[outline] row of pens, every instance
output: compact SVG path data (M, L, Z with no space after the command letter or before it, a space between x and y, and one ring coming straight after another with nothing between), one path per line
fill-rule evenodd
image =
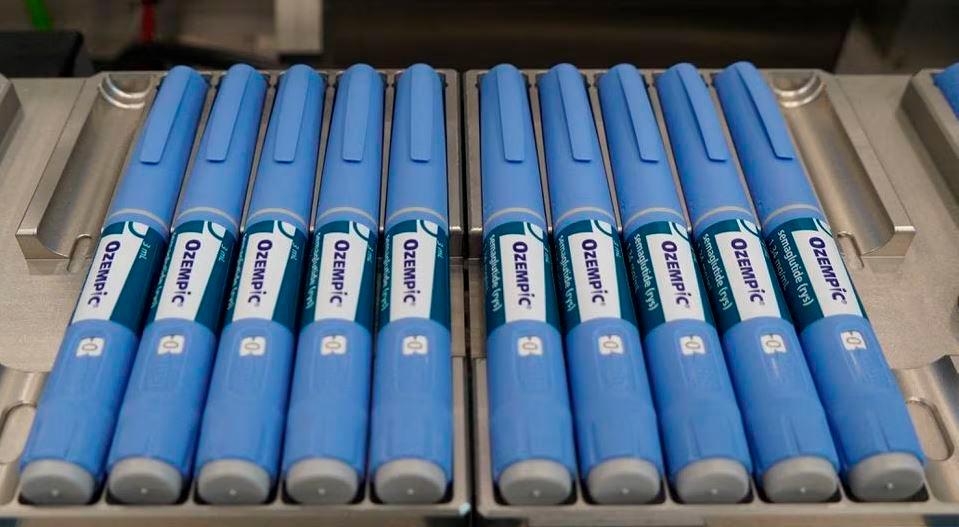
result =
M760 493L775 502L825 501L837 495L840 478L861 501L906 499L922 489L924 459L907 410L794 148L773 95L756 68L740 62L713 78L749 191L748 195L709 90L693 66L677 64L654 81L689 219L682 204L644 78L633 66L617 66L598 78L599 99L624 237L620 239L585 78L571 65L558 65L537 78L553 239L548 234L531 109L524 76L510 65L497 66L479 79L490 446L498 496L511 504L556 504L570 500L576 479L594 504L648 503L664 494L664 479L683 503L735 503L749 497L753 475ZM397 78L389 153L380 295L375 290L384 97L382 76L367 66L354 66L339 77L310 242L309 228L325 89L323 76L297 65L281 75L258 163L242 238L240 224L267 88L264 76L241 64L223 76L181 193L208 87L203 77L186 67L173 68L163 81L117 190L86 281L46 386L21 463L21 496L36 504L87 504L104 485L115 500L126 503L176 503L194 482L199 499L212 504L262 503L279 490L300 503L348 503L368 479L376 499L386 503L432 503L444 498L451 482L453 434L446 152L442 77L426 65L411 66Z
M105 485L110 496L121 503L168 504L185 500L194 479L198 499L211 504L256 504L272 498L282 473L288 497L302 503L348 503L360 494L368 463L378 500L387 503L434 503L446 494L452 474L452 403L447 182L443 78L427 65L413 65L396 79L388 174L382 295L375 301L376 257L382 164L385 81L367 65L351 66L338 80L311 241L308 245L326 88L325 77L301 64L282 73L270 108L267 77L247 65L235 65L220 77L205 126L198 131L209 88L206 78L188 67L173 67L163 79L111 203L90 268L43 393L21 461L21 497L34 504L83 504L93 501ZM241 236L240 225L264 112L269 115Z
M571 65L559 65L536 77L552 231L549 239L527 83L521 72L508 65L495 67L479 80L489 419L492 470L501 498L512 504L555 504L570 500L573 478L579 475L587 499L600 504L647 503L662 498L664 478L684 503L736 503L749 498L752 475L760 495L772 502L817 502L838 498L841 479L855 500L897 501L917 494L923 486L923 454L904 401L849 276L771 90L755 66L739 62L712 76L719 108L699 71L689 64L675 65L654 78L666 135L661 131L643 75L630 65L619 65L597 77L598 107L594 112L583 75ZM617 202L612 202L596 120L602 121ZM663 141L668 138L678 178L674 177ZM723 114L739 163L724 135ZM617 230L614 206L618 206L623 238Z

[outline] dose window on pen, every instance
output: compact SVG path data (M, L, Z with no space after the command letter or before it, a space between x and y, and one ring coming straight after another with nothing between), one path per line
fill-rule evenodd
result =
M404 356L419 355L427 355L429 351L429 342L427 336L416 335L405 337L402 342L402 353Z
M542 340L536 336L522 336L517 341L517 354L522 357L533 356L541 356L543 353L543 347Z
M700 355L704 355L708 352L707 347L701 336L697 335L680 336L679 343L681 352L683 356Z
M787 351L785 340L782 335L772 333L770 334L764 334L760 336L761 345L765 353L769 354L782 353L786 353Z
M182 353L184 348L185 339L183 335L175 334L171 335L166 335L160 338L156 351L157 355L178 355Z
M851 331L844 331L840 333L844 348L848 351L861 350L867 349L866 341L862 334L858 331L853 330Z
M598 348L601 355L622 355L624 352L624 347L622 338L618 335L603 335L598 338Z
M240 356L261 356L265 354L267 350L266 339L261 336L253 336L251 337L246 337L241 340L239 348L239 352Z
M78 357L98 357L102 354L105 343L104 338L95 337L90 338L85 338L80 340L77 346L75 354Z
M348 340L346 336L340 335L331 335L327 336L324 336L321 341L320 353L324 356L331 355L343 355L347 353L348 349Z

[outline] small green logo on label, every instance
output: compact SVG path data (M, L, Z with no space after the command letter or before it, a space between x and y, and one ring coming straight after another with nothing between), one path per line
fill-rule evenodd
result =
M306 235L292 223L268 220L255 223L246 229L228 305L227 320L259 319L276 321L292 331L294 326L302 273Z
M384 325L392 321L404 318L429 318L449 328L450 318L448 234L436 223L420 220L409 220L396 225L386 232L382 294L380 304L380 324Z
M351 221L334 221L319 227L314 236L309 280L304 307L303 326L316 321L330 319L354 321L372 331L374 292L376 232L363 224Z
M611 224L602 221L584 220L569 225L557 235L558 258L561 274L562 307L565 326L567 332L582 322L597 318L621 318L635 324L635 317L629 293L623 254L616 232Z
M712 323L712 316L705 297L703 284L685 226L673 222L659 221L641 226L627 237L626 254L632 273L632 287L644 333L648 333L661 324L675 320L697 320Z
M844 314L865 317L865 311L858 297L828 225L824 222L811 218L798 218L785 223L767 236L767 242L777 275L784 286L785 294L795 316L800 331L810 324L824 317Z
M117 222L104 228L75 310L72 322L87 320L109 320L123 325L135 332L139 331L146 305L145 299L148 295L160 266L164 239L162 235L145 224L136 222Z
M217 330L227 286L229 272L236 240L234 234L224 226L214 222L197 220L184 223L174 231L165 262L151 308L148 321L167 319L180 319L197 321L213 331Z
M715 310L720 331L724 332L741 321L759 317L775 317L790 320L784 305L781 291L770 271L770 262L759 236L759 229L752 222L741 220L725 220L712 225L698 238L697 245L700 260L704 266L704 281Z
M538 226L527 222L512 222L498 226L487 235L484 247L486 306L486 325L488 334L501 325L518 320L528 320L546 322L558 328L558 318L549 245L546 241L544 230Z

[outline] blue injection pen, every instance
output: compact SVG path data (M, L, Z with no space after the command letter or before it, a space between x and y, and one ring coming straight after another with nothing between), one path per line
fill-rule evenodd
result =
M670 480L683 502L737 502L748 493L750 458L741 416L688 231L688 226L644 80L633 65L616 65L597 81L611 163L623 225L627 262L631 272L631 282L656 401Z
M315 231L298 341L284 444L282 464L287 494L297 502L313 504L347 503L353 500L365 478L375 296L376 254L383 152L384 82L380 74L366 64L350 66L338 79L315 219Z
M378 498L387 503L434 503L444 496L452 475L452 401L447 178L443 82L437 71L419 63L406 69L397 80L388 172L383 272L371 410L370 469Z
M44 504L82 504L90 501L99 485L122 396L133 359L148 298L160 268L180 185L188 163L208 84L191 68L179 66L171 69L164 78L112 202L94 258L41 399L21 463L21 493L27 501Z
M663 467L656 417L629 289L626 272L601 151L583 75L571 64L556 65L538 79L554 237L558 264L560 294L580 472L591 498L598 503L646 503L660 493Z
M548 236L537 152L525 78L514 66L504 64L494 67L480 79L481 170L484 228L485 291L490 435L493 475L503 499L511 504L557 504L569 498L576 469L572 419Z
M730 151L709 92L697 70L687 63L671 67L657 79L657 86L691 221L707 290L710 296L748 436L757 479L765 494L773 501L820 501L830 498L838 487L838 460L826 417L804 358L800 344L762 242L752 209Z
M237 234L253 157L266 85L263 76L247 65L234 65L220 81L215 100L173 224L172 237L123 400L108 461L110 495L125 503L174 503L190 477L197 434L233 259Z
M309 216L315 179L325 86L325 80L309 66L297 65L282 73L261 152L244 231L244 237L211 378L197 448L197 493L204 501L215 504L260 503L266 500L275 482L285 418L288 389L294 349L294 336L301 277L304 267Z
M923 486L923 454L902 395L884 357L879 343L843 262L826 219L794 149L774 96L757 69L749 63L737 63L720 72L714 80L761 224L769 251L799 333L800 339L837 441L844 472L854 496L867 501L887 501L909 498Z

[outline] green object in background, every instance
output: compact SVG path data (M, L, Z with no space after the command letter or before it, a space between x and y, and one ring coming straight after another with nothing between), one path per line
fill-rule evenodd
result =
M47 31L52 29L52 20L45 4L43 0L25 0L26 7L28 11L32 25L36 30Z

